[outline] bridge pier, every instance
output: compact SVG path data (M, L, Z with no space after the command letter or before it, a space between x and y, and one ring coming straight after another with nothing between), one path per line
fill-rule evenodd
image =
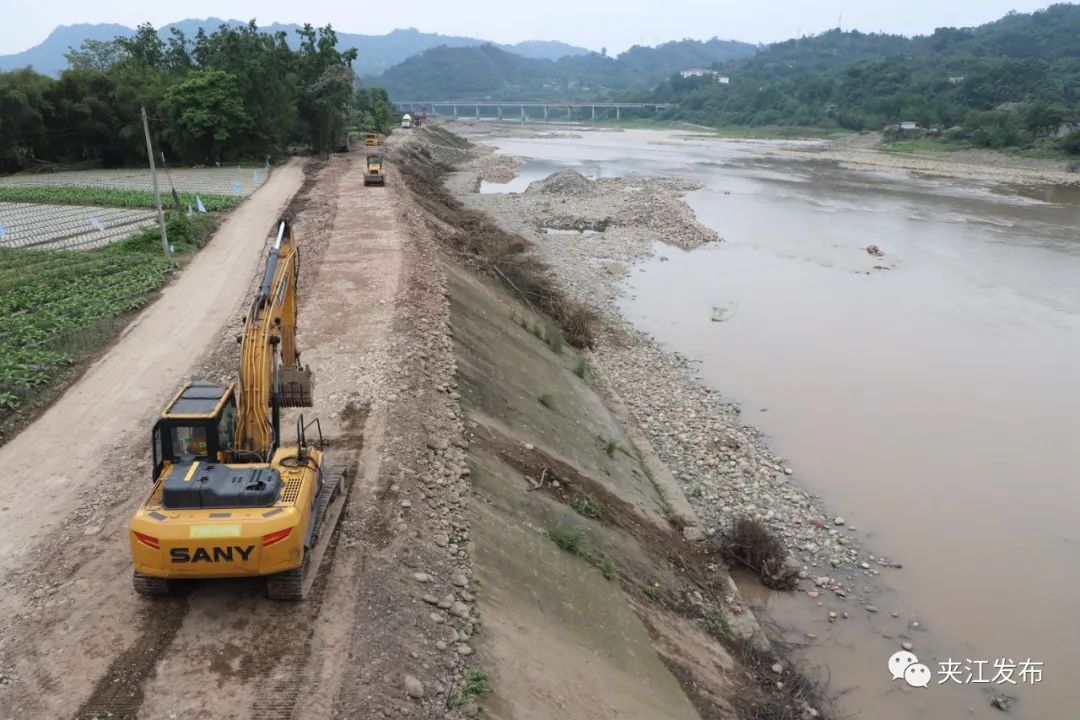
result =
M475 107L475 116L476 120L480 120L480 113L479 106L478 103Z
M592 106L591 107L591 120L594 124L596 120L596 106L594 105Z
M616 117L617 121L621 120L621 106L617 105L616 106Z
M548 106L545 104L543 107L543 112L544 122L547 123L548 121Z
M497 119L501 121L503 118L503 109L501 105L499 105L497 111Z
M521 105L520 109L521 123L524 124L526 120L526 116L525 107L524 105Z
M455 105L453 105L453 115L454 119L458 119L458 107L455 103Z
M572 122L572 106L568 105L567 107L568 115L568 122Z

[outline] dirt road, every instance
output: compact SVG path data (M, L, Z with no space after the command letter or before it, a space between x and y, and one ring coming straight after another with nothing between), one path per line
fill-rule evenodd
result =
M416 254L408 230L414 210L394 191L401 185L391 168L387 188L362 188L363 158L356 155L333 160L311 175L292 208L301 251L301 308L299 344L316 375L315 403L334 463L358 468L343 523L311 598L300 606L265 601L259 583L235 581L199 586L185 598L145 599L132 593L125 523L149 486L148 437L153 418L176 383L193 374L219 380L233 374L236 355L233 324L245 302L273 224L302 185L303 171L297 163L276 171L271 181L229 217L213 240L153 306L146 309L111 350L41 418L0 450L6 468L0 511L0 718L315 718L410 703L401 686L401 672L411 666L420 679L453 677L457 662L421 662L406 650L430 644L417 619L431 609L414 597L398 564L400 549L444 578L467 567L462 553L451 556L413 534L397 496L417 482L431 457L454 455L454 478L462 461L446 448L457 426L445 391L451 372L445 331L416 316L438 316L440 289L414 279L427 265ZM445 693L429 681L426 698L445 707ZM384 481L390 463L397 482Z

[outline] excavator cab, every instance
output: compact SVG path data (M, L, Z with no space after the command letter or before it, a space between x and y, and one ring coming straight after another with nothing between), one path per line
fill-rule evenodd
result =
M155 425L153 431L154 481L159 477L166 463L174 465L189 464L195 461L214 462L226 462L234 451L234 438L236 418L236 399L233 385L221 386L206 381L197 381L188 384L173 397Z

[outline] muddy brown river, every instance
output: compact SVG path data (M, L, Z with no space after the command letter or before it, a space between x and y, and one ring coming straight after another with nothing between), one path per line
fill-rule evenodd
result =
M826 667L843 712L876 720L1004 717L991 703L995 695L1012 697L1008 717L1048 720L1080 717L1080 287L1080 194L1073 190L1029 189L843 168L832 163L772 157L767 143L723 141L667 133L587 131L568 139L489 139L500 151L531 158L514 182L482 191L515 191L559 168L572 167L589 176L679 174L706 184L687 198L701 222L719 231L725 242L688 252L664 245L630 274L623 311L666 347L697 359L703 380L742 406L745 421L762 429L795 470L794 480L822 497L825 506L854 526L867 552L902 561L903 569L885 571L874 583L877 614L832 598L762 592L749 580L741 585L782 626L807 660ZM927 688L892 679L886 663L905 637L933 676ZM850 619L828 623L828 610L850 611ZM712 322L714 308L723 308L724 322Z

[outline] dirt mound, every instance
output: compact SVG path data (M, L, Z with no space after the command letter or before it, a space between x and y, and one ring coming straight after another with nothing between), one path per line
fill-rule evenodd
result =
M531 183L525 193L538 193L552 195L588 196L593 194L595 189L594 183L576 171L572 170L562 170L551 175L544 179Z

